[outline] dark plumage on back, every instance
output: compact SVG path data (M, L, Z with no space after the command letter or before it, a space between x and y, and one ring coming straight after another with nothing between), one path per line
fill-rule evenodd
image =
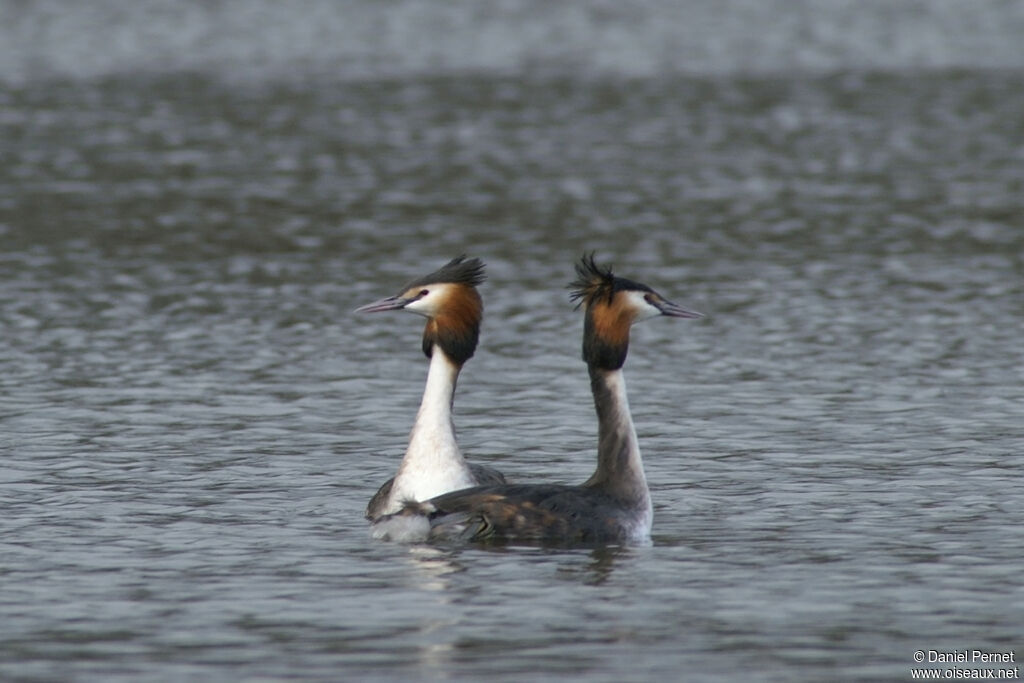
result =
M631 542L630 522L636 511L632 509L617 509L621 503L601 490L588 487L553 484L482 486L442 495L428 501L409 505L395 516L421 516L431 524L429 540L503 544L512 541L562 546L581 546Z

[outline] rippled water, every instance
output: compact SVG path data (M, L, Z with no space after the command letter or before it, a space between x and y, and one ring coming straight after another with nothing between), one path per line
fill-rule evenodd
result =
M812 73L573 71L557 52L537 69L519 58L464 74L448 67L363 76L303 72L233 80L219 50L255 47L251 37L233 42L180 69L64 69L61 52L33 79L21 80L24 63L7 57L0 95L0 386L0 678L15 680L659 680L907 680L916 649L1021 651L1024 527L1024 74L1019 67L841 69ZM592 471L596 426L579 349L581 323L564 290L575 258L586 249L707 317L701 321L653 320L636 329L625 373L656 510L652 547L572 550L407 547L370 541L361 513L372 492L395 471L427 372L418 319L404 315L353 316L351 311L464 251L489 263L483 343L461 377L455 415L464 451L520 481L581 481ZM588 26L582 36L638 35L627 19L611 13L611 35ZM25 9L43 38L61 34L59 19ZM385 72L405 62L395 46Z

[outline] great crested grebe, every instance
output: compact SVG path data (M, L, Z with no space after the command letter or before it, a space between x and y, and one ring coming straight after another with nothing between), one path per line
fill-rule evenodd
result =
M430 363L424 394L409 440L408 448L395 476L384 484L369 502L365 516L371 520L399 511L405 503L425 500L447 492L485 484L503 484L505 480L502 474L493 468L467 463L457 445L452 417L452 408L457 379L463 364L473 356L478 342L483 305L476 287L485 280L484 265L479 259L459 256L434 272L411 281L398 294L355 309L362 313L396 310L408 311L427 317L422 348Z
M639 321L659 315L680 318L698 318L702 315L672 303L646 285L615 276L609 267L599 267L591 256L584 256L576 266L577 278L572 284L571 298L585 308L582 354L587 364L599 426L597 469L582 485L539 484L479 486L404 506L400 512L374 522L374 537L409 542L428 540L491 541L525 541L567 544L632 543L649 541L653 510L627 397L622 368L627 356L630 326Z

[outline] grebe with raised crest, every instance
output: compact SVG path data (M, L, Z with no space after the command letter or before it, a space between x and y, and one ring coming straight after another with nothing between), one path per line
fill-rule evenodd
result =
M483 261L459 256L432 273L409 282L399 293L355 309L361 313L404 310L426 317L422 348L430 363L424 394L410 435L408 447L395 476L386 482L371 499L366 510L366 517L371 520L399 511L405 503L425 500L447 492L480 485L505 483L505 477L494 468L467 463L456 442L452 412L454 393L461 368L474 354L478 343L483 306L477 287L485 278Z
M374 537L405 542L436 541L500 542L518 541L566 544L639 543L649 541L653 509L627 397L622 368L627 355L630 329L634 323L656 316L696 319L703 316L670 302L648 286L614 275L610 267L598 267L592 255L583 257L576 267L577 278L571 285L571 298L584 308L583 360L587 363L599 426L597 464L594 474L581 485L542 484L488 485L451 492L425 501L407 504L397 513L379 519L371 526Z

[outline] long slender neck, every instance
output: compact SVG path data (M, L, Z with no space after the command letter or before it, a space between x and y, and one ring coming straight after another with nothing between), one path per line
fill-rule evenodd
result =
M431 356L427 379L413 434L425 422L443 424L453 429L451 415L457 380L461 370L461 366L453 362L441 349L435 348Z
M584 485L600 489L625 503L650 506L650 498L634 425L631 416L622 368L605 369L589 364L592 391L599 424L599 436L597 469Z
M434 346L422 401L411 433L408 447L392 486L392 499L398 503L409 499L421 501L449 491L467 487L476 484L456 442L452 413L453 398L461 366L450 359L440 347Z

